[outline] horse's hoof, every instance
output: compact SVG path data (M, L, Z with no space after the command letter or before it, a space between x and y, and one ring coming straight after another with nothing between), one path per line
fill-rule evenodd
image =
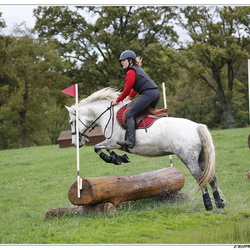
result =
M206 206L205 209L206 207L206 211L212 211L213 210L213 206Z
M113 164L116 165L121 165L122 163L122 162L119 157L115 157L112 161Z
M129 163L130 161L130 160L126 154L125 154L121 156L119 156L119 157L123 163Z

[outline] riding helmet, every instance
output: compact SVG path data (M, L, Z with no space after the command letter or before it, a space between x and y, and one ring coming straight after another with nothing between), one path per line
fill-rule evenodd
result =
M133 58L131 59L136 60L136 55L134 51L130 50L126 50L122 52L120 56L119 60L125 60L123 59Z

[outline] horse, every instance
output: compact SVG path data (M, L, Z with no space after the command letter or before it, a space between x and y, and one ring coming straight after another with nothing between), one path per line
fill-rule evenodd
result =
M125 148L115 143L124 139L126 131L120 126L115 118L118 111L123 105L127 104L131 101L126 99L122 103L112 106L111 102L119 96L120 92L112 88L108 87L95 92L86 98L81 100L78 104L78 114L79 120L78 124L79 130L79 145L81 148L84 144L82 139L83 135L87 139L88 133L97 125L101 127L105 140L95 145L94 150L103 160L109 163L119 164L130 162L126 154L122 155L117 154L112 150L120 150L146 157L157 157L175 154L186 166L199 185L198 193L201 189L205 209L209 211L213 210L213 205L209 193L207 185L211 186L216 207L219 212L222 212L225 205L223 199L221 199L215 173L215 150L212 137L206 125L197 123L184 118L169 117L169 116L157 119L148 129L136 129L136 142L133 149ZM76 147L76 108L74 105L70 107L65 106L69 112L72 135L72 145ZM109 156L102 152L103 149L106 149L110 155Z

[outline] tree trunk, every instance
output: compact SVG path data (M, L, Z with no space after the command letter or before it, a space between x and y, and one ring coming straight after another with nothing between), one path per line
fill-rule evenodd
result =
M71 185L68 193L68 197L71 203L76 205L80 205L91 204L102 202L110 202L115 205L117 205L124 201L141 199L158 196L162 196L179 191L184 185L184 176L181 171L173 167L159 170L153 172L149 172L131 176L118 176L104 177L82 178L82 188L80 198L78 198L77 191L77 182L75 182Z
M235 128L235 120L233 116L232 104L231 100L229 100L224 102L223 101L222 107L223 115L222 119L223 117L223 122L228 130L229 129Z
M20 122L21 134L22 146L23 148L27 147L27 135L28 137L27 130L26 117L27 109L27 105L29 94L29 89L28 84L29 83L25 82L25 86L23 96L23 109L20 113L19 111L20 117Z
M233 116L232 101L231 97L232 93L231 89L232 88L228 87L228 92L231 94L225 94L224 90L223 89L219 73L215 70L214 69L213 74L215 79L217 83L218 89L216 92L220 105L221 103L221 108L223 113L222 117L222 121L226 128L229 129L234 128L235 126L235 121Z
M27 136L26 121L26 110L25 110L21 112L19 112L20 118L20 126L21 130L20 128L21 133L20 135L22 143L22 146L23 148L27 147Z

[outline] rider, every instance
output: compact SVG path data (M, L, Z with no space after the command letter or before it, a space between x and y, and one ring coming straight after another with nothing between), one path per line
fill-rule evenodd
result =
M149 76L145 73L141 67L141 61L136 56L135 52L130 50L126 50L121 53L119 60L122 66L126 73L124 88L122 92L116 100L112 102L112 105L115 105L119 102L124 100L128 96L131 100L137 93L142 96L136 101L126 115L127 121L127 136L125 141L117 141L117 145L126 146L132 149L135 144L135 117L142 111L149 106L155 108L160 98L160 93L157 86Z

